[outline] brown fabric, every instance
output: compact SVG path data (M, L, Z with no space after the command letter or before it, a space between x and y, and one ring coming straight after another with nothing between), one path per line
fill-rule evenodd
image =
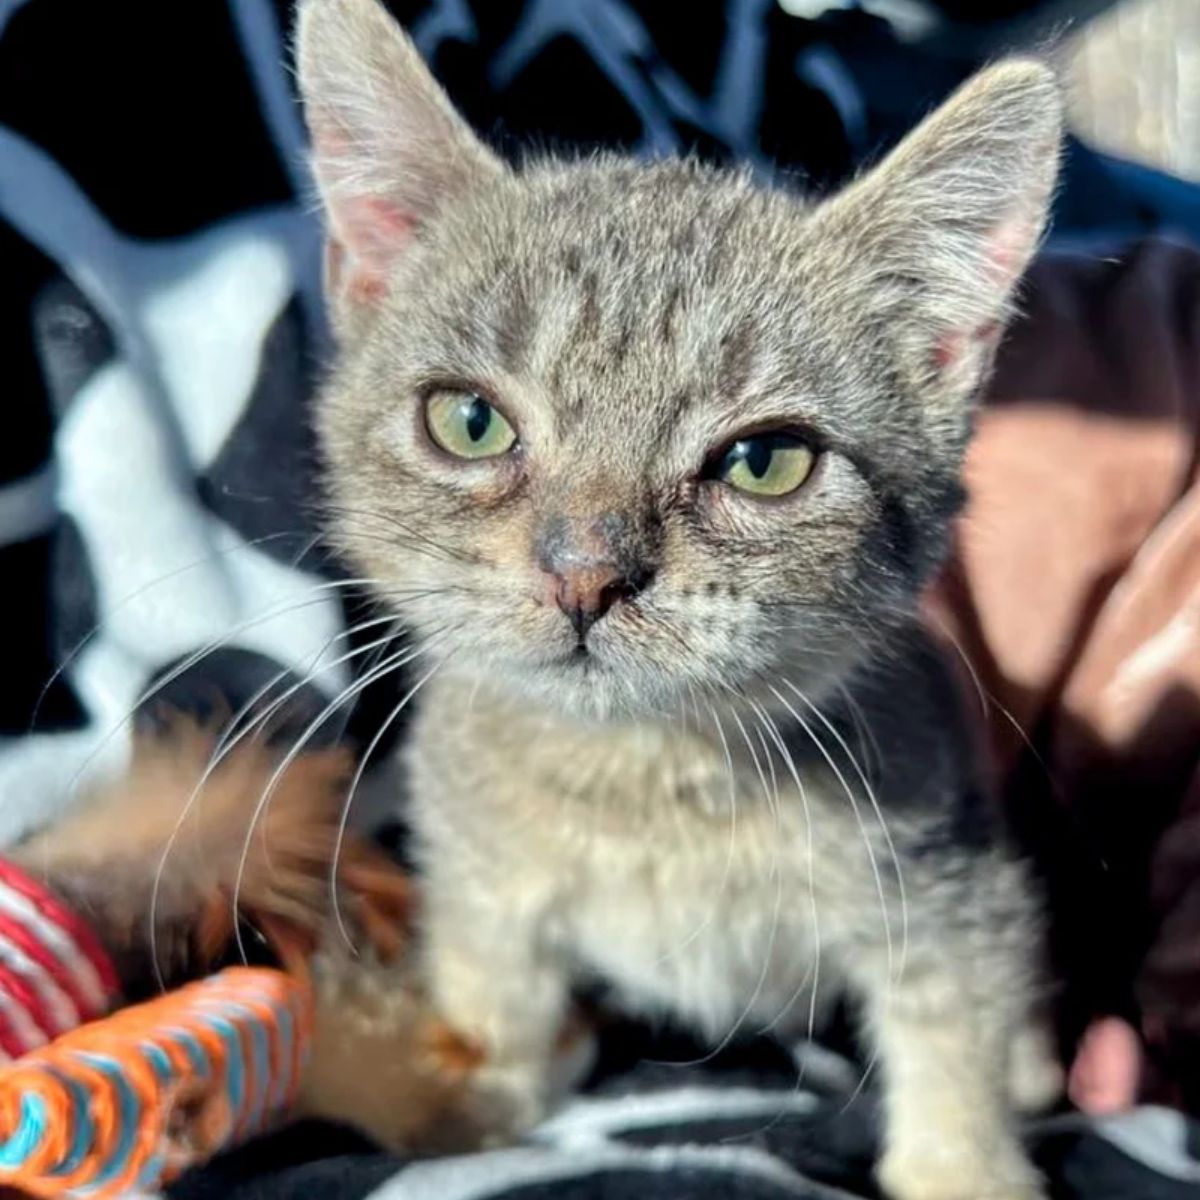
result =
M1069 1032L1094 1013L1119 1012L1137 1022L1176 1086L1200 1073L1200 830L1200 495L1196 457L1200 440L1200 251L1157 239L1136 244L1114 258L1046 256L1030 274L1024 317L1007 338L966 469L970 504L958 527L955 557L931 598L931 614L972 667L990 735L997 786L1047 873L1056 920L1055 939Z

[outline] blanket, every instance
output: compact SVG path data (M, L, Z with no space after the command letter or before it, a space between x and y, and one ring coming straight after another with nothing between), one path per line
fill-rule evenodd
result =
M0 307L4 319L6 431L0 442L0 575L8 641L0 714L0 845L54 818L88 779L125 765L132 726L161 702L205 714L296 682L289 718L297 727L353 680L355 597L318 533L307 406L328 345L318 292L319 232L308 199L302 132L286 72L286 0L179 6L148 0L70 6L30 0L0 6ZM968 471L972 504L931 612L969 668L1000 789L1044 868L1059 917L1056 945L1075 1027L1099 1011L1137 1021L1161 1061L1162 1100L1187 1101L1183 1063L1197 1021L1196 554L1195 454L1200 273L1194 250L1159 240L1128 242L1167 226L1200 234L1197 190L1072 147L1056 217L1056 245L1030 278L1026 319L1007 341ZM458 101L497 145L610 143L648 154L684 149L833 183L891 140L974 63L947 51L932 57L871 14L747 0L697 5L685 24L649 2L405 0L394 5ZM668 1033L615 1028L588 1091L517 1148L458 1158L400 1163L336 1128L307 1126L258 1142L175 1185L178 1197L681 1197L868 1196L877 1129L872 1075L839 1046L740 1041L715 1056ZM1197 1193L1200 1132L1174 1109L1150 1106L1099 1121L1066 1114L1030 1126L1030 1146L1058 1196L1155 1200ZM370 688L320 733L367 745L395 696Z

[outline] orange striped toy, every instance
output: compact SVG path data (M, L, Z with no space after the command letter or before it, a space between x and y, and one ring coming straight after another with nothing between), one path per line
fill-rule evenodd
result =
M136 1189L154 1189L189 1167L271 1125L292 1104L309 1049L312 1025L312 1002L308 983L278 969L238 967L82 1026L0 1068L0 1182L39 1196L115 1197Z

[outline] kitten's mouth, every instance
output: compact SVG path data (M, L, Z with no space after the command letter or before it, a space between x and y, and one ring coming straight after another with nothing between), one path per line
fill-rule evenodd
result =
M562 662L565 669L574 672L586 672L598 665L594 655L584 641L580 641L563 657Z
M600 670L603 665L602 657L584 642L579 642L570 647L541 656L531 665L540 672L560 673L577 677L581 674Z
M593 675L601 672L603 668L603 659L584 641L580 641L548 662L548 666L552 669L574 678Z

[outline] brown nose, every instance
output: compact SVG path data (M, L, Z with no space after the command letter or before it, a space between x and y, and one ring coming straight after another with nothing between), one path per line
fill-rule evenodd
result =
M644 572L631 574L612 564L597 564L564 569L555 573L555 596L558 606L570 619L581 641L590 629L617 601L631 598L643 588L647 580Z

